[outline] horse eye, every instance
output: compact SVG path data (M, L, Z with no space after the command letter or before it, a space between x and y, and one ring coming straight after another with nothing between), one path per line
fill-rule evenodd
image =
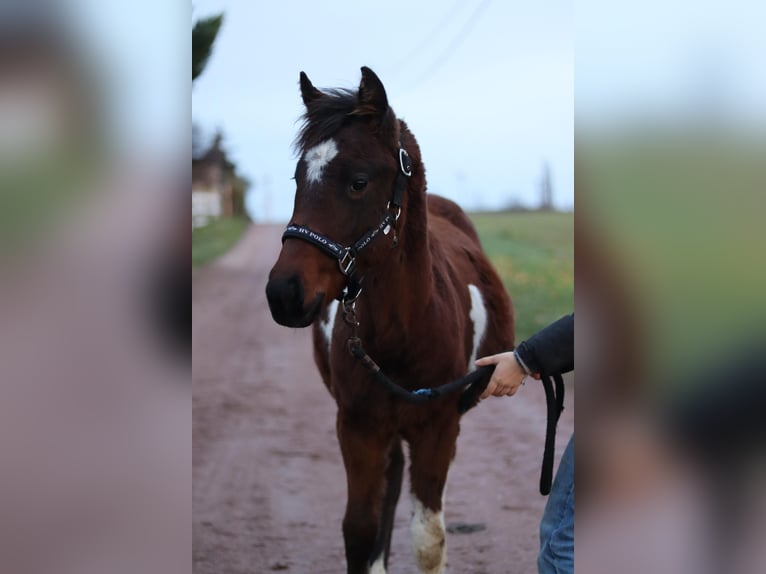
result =
M368 182L366 179L362 178L357 178L352 182L351 187L352 191L357 192L359 192L363 190L366 186Z

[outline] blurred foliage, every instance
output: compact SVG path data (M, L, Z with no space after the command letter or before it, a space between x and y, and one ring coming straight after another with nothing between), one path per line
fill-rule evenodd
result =
M215 42L223 22L223 13L211 17L197 20L192 31L192 79L194 80L203 72L211 54ZM235 217L250 220L245 204L245 199L251 184L250 180L238 174L234 163L229 162L228 166L229 176L232 180L232 194L233 212ZM206 151L204 147L204 138L201 127L192 121L192 158L198 158ZM219 129L217 137L222 137L222 133Z
M232 193L232 199L234 216L245 219L249 221L250 217L245 204L246 195L251 185L250 179L233 172Z
M73 149L44 157L17 158L12 162L3 158L0 162L0 254L7 255L22 251L38 239L42 239L70 214L80 208L83 200L92 198L92 185L97 168L92 159L85 156L83 151Z
M212 17L197 20L193 27L192 34L192 81L196 80L198 76L202 73L212 52L213 46L223 21L223 13Z
M516 341L520 342L560 317L574 311L574 213L536 212L522 213L506 212L471 214L481 239L483 247L502 279L512 299L516 315Z

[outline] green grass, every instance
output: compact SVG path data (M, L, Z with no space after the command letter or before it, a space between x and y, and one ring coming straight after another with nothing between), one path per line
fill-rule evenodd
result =
M203 227L197 228L192 231L192 268L196 269L210 262L228 251L240 238L250 223L245 218L220 218Z
M476 226L484 248L501 277L512 299L516 315L516 341L520 342L551 322L574 310L574 248L573 233L574 217L572 213L519 213L503 212L472 214L471 218Z
M724 127L686 131L671 126L666 131L646 132L617 131L590 138L578 138L577 168L588 183L576 192L583 200L579 216L600 242L608 246L608 258L600 264L609 268L629 290L625 295L629 313L638 318L643 364L648 379L661 386L689 381L688 372L702 373L700 366L747 347L753 336L760 340L766 315L766 269L765 260L766 167L763 136L728 130Z

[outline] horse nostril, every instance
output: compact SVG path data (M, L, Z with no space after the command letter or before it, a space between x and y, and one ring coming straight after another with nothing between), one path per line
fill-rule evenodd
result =
M302 304L302 295L303 289L299 278L296 274L287 280L286 291L286 299L294 301L299 300Z
M267 285L266 292L270 307L275 311L289 314L302 313L304 304L303 297L304 293L302 283L299 276L296 274L286 278L272 278Z

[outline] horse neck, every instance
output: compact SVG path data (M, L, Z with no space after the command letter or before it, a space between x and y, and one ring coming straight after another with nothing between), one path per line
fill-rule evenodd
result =
M433 272L427 221L427 205L423 173L420 167L420 174L414 173L407 192L408 200L405 207L406 211L399 223L397 231L399 239L399 245L391 251L391 255L383 264L372 270L365 282L363 297L370 310L370 327L377 335L388 332L394 327L400 327L402 332L396 334L399 339L398 346L413 331L414 324L423 320L433 294Z

